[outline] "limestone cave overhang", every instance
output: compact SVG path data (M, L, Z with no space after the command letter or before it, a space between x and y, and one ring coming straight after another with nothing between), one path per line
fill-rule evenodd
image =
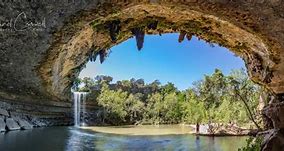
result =
M244 59L250 76L254 81L266 87L275 93L283 93L283 77L279 76L283 73L283 67L282 63L283 55L280 49L283 44L274 39L273 35L269 35L271 28L276 26L263 26L267 21L261 23L259 16L247 10L242 10L234 4L204 3L198 6L198 3L173 2L157 3L142 3L107 3L98 5L95 9L81 12L72 17L60 30L53 35L54 39L50 48L48 49L46 57L42 62L38 69L39 74L43 80L46 89L51 94L61 99L68 99L66 94L70 93L70 89L73 81L78 75L85 63L91 58L98 55L105 57L111 47L120 43L133 36L139 37L143 39L143 34L155 34L172 33L176 32L180 33L180 40L185 39L190 40L193 35L210 43L215 43L227 48L239 56ZM277 22L269 22L270 24ZM277 26L284 26L279 24Z
M0 87L2 96L10 97L11 93L16 100L19 95L56 100L69 100L70 90L74 80L89 59L99 54L103 60L110 48L134 36L141 42L144 34L180 33L180 40L190 39L192 35L211 43L216 43L228 49L244 59L250 77L256 82L264 86L276 94L284 93L284 23L284 3L280 1L239 1L219 0L215 1L193 0L180 0L175 1L161 0L122 1L116 0L107 1L81 1L67 7L62 7L63 2L41 5L45 2L35 2L32 6L27 2L12 8L26 10L26 15L39 18L44 14L47 23L45 31L38 33L31 32L21 33L16 33L12 36L6 33L2 33L1 44L5 54L0 57L1 66ZM16 13L9 14L8 9L4 11L4 15L17 15ZM141 43L137 47L141 49Z

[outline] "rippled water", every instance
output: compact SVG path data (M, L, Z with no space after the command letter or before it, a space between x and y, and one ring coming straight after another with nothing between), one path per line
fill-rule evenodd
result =
M245 144L246 137L200 137L198 138L193 135L171 135L149 136L136 136L118 135L101 133L97 133L87 130L80 129L72 127L55 127L51 128L37 128L32 130L8 132L4 134L0 134L0 151L97 151L113 151L111 150L120 151L158 151L162 150L171 151L220 151L233 151Z

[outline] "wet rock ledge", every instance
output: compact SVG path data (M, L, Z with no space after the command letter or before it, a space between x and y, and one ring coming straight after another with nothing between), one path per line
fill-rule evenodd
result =
M0 121L0 132L3 132L9 130L29 129L33 128L33 125L25 119L22 119L17 117L11 118L8 112L4 109L1 109L0 107L0 116L1 114Z
M71 105L71 103L65 102L42 102L38 103L30 102L31 103L25 102L17 102L0 98L0 132L3 132L17 130L24 130L31 129L35 127L58 126L66 126L73 125L73 115Z

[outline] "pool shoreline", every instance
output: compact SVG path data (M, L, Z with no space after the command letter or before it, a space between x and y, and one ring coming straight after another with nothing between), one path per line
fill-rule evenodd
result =
M81 129L88 130L93 132L111 134L121 135L138 136L144 136L165 135L185 135L187 134L201 136L216 137L237 136L248 136L250 135L245 133L239 134L231 134L227 133L221 134L198 133L198 135L195 131L195 129L194 125L188 125L176 124L174 125L134 125L114 126L90 126L80 127Z

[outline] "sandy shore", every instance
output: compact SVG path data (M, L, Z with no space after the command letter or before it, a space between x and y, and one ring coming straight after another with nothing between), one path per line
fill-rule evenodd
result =
M93 127L81 127L84 129L92 130L92 131L104 133L118 134L125 135L162 135L181 134L191 134L193 131L192 127L185 125L142 125L136 126L131 125L127 126L107 126L101 127L97 126Z

